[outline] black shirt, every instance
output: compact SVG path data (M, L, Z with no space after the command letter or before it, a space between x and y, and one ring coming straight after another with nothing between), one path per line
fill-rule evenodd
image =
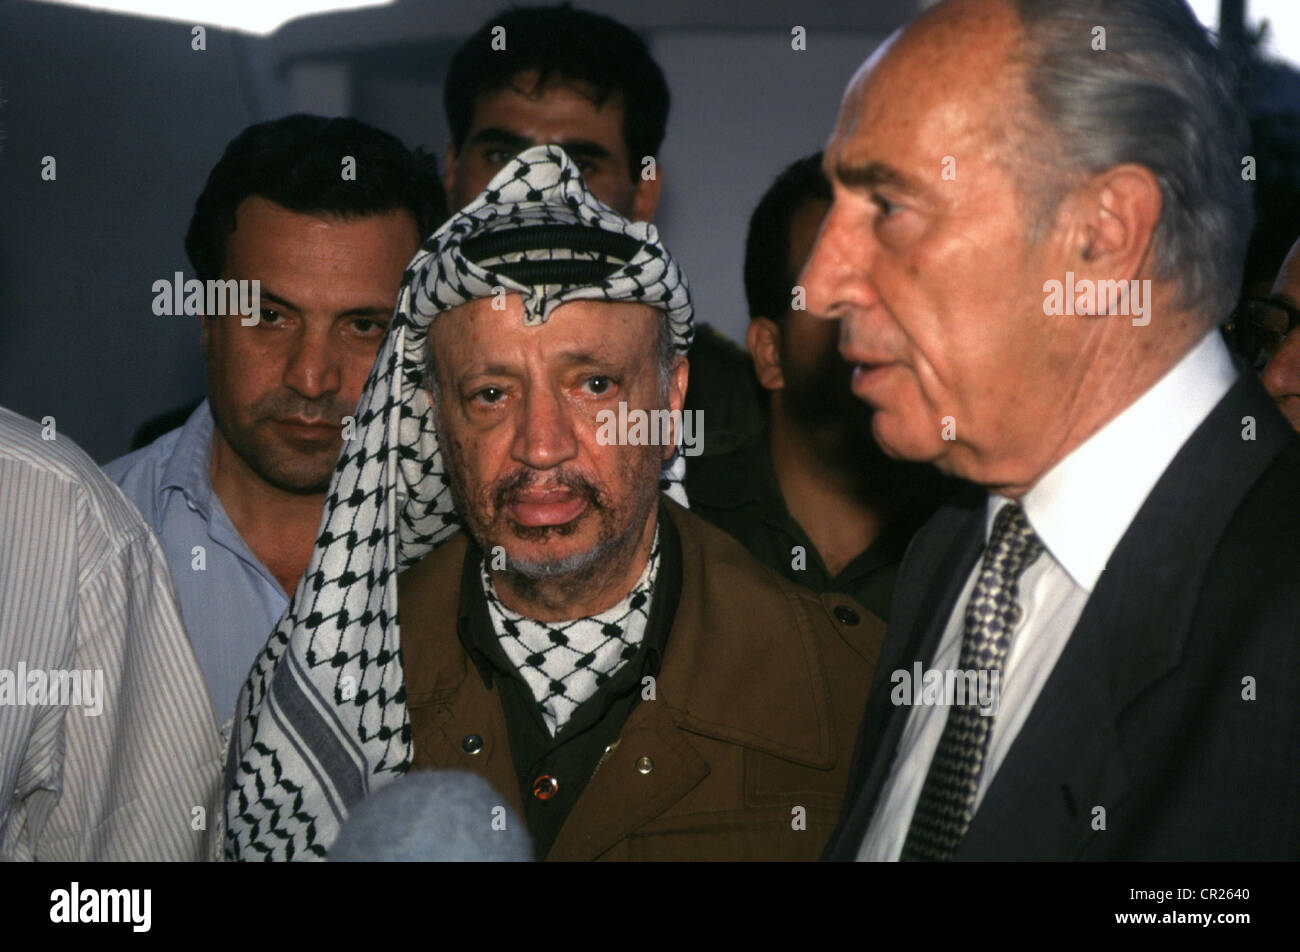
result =
M847 595L887 622L894 583L906 546L915 530L928 518L936 504L902 507L887 523L875 540L833 577L808 536L788 510L771 461L766 429L727 454L689 458L685 485L692 510L737 539L758 560L794 582L819 593L833 592ZM796 553L795 546L802 546L802 554Z

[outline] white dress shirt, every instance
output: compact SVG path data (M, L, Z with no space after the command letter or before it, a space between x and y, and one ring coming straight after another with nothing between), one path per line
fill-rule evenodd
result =
M1043 543L1044 551L1024 572L1018 585L1023 614L1014 631L1000 680L1000 699L976 796L977 809L1056 663L1110 557L1142 505L1179 450L1232 385L1237 373L1217 328L1211 331L1150 389L1044 475L1020 500L1028 522ZM948 715L944 705L917 705L911 710L857 859L897 861ZM929 670L955 670L959 664L966 606L982 567L982 557L975 565L953 609ZM986 543L998 510L1011 500L992 493L988 499L985 530Z
M203 680L181 621L168 569L157 540L124 495L69 438L40 426L0 407L0 860L197 860L214 858L220 832L221 740ZM46 687L55 683L53 671L63 686L56 694Z

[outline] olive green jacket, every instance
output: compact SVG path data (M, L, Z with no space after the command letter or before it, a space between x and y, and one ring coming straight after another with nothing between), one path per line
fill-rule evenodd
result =
M884 624L844 595L814 595L757 563L736 540L671 502L666 507L681 537L682 586L653 698L640 700L581 794L545 858L553 860L816 860L836 823L868 687L883 639ZM484 776L519 817L524 813L500 698L477 674L457 633L458 602L467 539L458 534L402 575L399 581L402 648L416 769L462 768Z

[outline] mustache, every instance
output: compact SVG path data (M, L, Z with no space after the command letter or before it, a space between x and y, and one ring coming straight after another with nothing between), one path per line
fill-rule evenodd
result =
M283 419L288 418L300 418L308 420L327 422L333 425L341 425L344 417L354 412L354 408L332 394L316 398L307 398L291 392L276 392L267 395L256 402L254 409L256 415L263 418Z
M505 508L517 494L525 490L548 490L562 487L583 498L594 508L600 510L609 509L608 502L601 491L589 480L580 474L563 469L544 476L535 469L521 468L493 484L488 491L495 510L499 512Z

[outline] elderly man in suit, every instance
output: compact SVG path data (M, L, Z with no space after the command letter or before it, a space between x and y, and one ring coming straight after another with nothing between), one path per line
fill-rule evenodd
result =
M1217 49L1181 0L956 0L935 6L876 53L851 81L826 155L835 200L802 278L810 312L842 320L841 351L854 366L851 389L874 408L873 433L889 454L934 464L977 485L942 509L915 538L899 574L885 647L872 684L842 818L826 859L1223 859L1300 857L1297 667L1300 663L1300 442L1253 375L1234 365L1215 328L1236 301L1252 214L1240 163L1248 149L1230 74ZM974 701L973 684L996 689Z

